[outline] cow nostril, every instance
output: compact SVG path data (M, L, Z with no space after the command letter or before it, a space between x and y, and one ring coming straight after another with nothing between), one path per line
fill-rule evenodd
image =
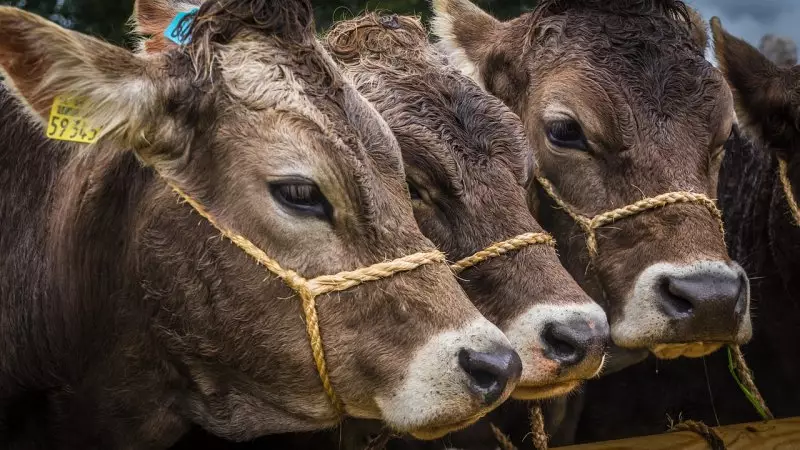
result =
M694 310L694 306L690 300L686 298L685 293L680 289L676 285L670 277L665 277L658 285L659 292L662 304L668 315L675 317L684 317L692 314Z
M553 352L557 356L562 359L566 359L571 357L575 354L577 349L569 343L558 339L554 339L551 334L545 338L549 347Z
M545 356L559 363L564 366L569 366L578 364L584 359L586 352L585 348L587 344L588 336L586 332L589 328L584 326L578 328L558 322L547 324L542 334Z
M484 404L489 405L495 403L503 393L510 382L515 382L519 379L522 369L522 363L517 353L513 350L504 348L490 353L479 352L471 349L460 349L458 356L459 365L468 374L468 385L471 390L482 397Z

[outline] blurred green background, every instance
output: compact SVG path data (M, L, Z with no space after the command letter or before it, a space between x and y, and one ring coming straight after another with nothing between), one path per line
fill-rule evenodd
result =
M15 6L34 12L75 30L103 38L121 45L127 45L131 42L128 37L129 29L126 24L133 10L133 0L0 0L0 4ZM430 16L429 0L340 0L336 1L312 0L315 10L317 27L320 31L328 28L333 21L348 18L366 10L383 10L403 14L417 14L426 19ZM476 3L499 18L507 18L514 17L528 10L535 4L535 0L477 0Z

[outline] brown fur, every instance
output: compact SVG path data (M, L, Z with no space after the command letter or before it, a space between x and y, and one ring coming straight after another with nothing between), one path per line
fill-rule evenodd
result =
M193 422L230 439L245 439L270 432L321 428L337 423L312 362L299 303L288 288L265 272L177 199L153 169L175 183L281 263L309 277L350 269L432 247L414 222L396 141L378 115L347 83L311 35L309 2L211 2L201 7L189 47L146 59L63 29L16 9L0 8L0 64L17 91L41 116L58 93L66 92L86 97L94 106L89 119L108 126L98 144L83 148L43 140L41 126L27 120L21 106L3 90L0 134L3 234L0 285L0 349L0 442L12 448L161 448L175 441ZM440 264L318 299L319 316L334 388L347 406L368 415L378 413L372 398L401 382L413 352L436 333L454 328L478 317L448 270ZM333 207L330 222L288 216L269 196L269 182L297 173L313 179Z
M399 142L404 159L409 185L421 195L414 203L416 218L424 233L453 260L463 258L491 244L525 232L542 231L526 207L526 187L530 185L534 171L532 153L527 144L519 118L497 99L489 95L445 62L445 58L428 42L426 30L416 18L368 14L362 17L337 23L325 37L324 44L362 94L371 101L388 122ZM484 262L460 275L463 286L484 315L503 328L539 303L569 308L591 302L560 265L553 250L545 246L532 246L505 257ZM137 18L140 30L150 30L167 22L166 17ZM552 382L559 376L570 379L577 376L575 371L562 371L558 364L552 364ZM591 349L593 361L598 361L600 347ZM148 1L139 0L137 9L146 11ZM587 365L584 376L592 375L596 369ZM543 360L536 365L545 368L547 361ZM503 222L493 219L505 215Z
M427 33L415 17L369 15L337 23L325 38L325 46L364 96L373 103L392 129L401 147L409 184L422 196L414 202L416 218L425 234L454 261L463 258L492 243L521 233L543 231L527 209L525 189L531 182L535 167L519 118L496 99L488 95L446 63L427 41ZM461 275L463 285L483 314L501 327L535 303L569 304L590 302L560 265L554 251L546 246L534 246L503 258L480 264ZM398 25L387 27L381 24L393 20Z
M705 39L696 26L696 16L680 1L628 0L617 2L586 0L540 2L534 11L502 24L466 1L442 0L434 3L440 17L436 28L447 33L440 45L462 63L473 64L473 70L486 89L502 98L522 118L543 175L551 179L562 196L578 210L589 216L669 191L686 190L714 196L722 146L729 135L733 118L732 99L720 74L703 58ZM640 271L656 262L688 263L702 258L730 261L715 219L701 206L688 204L644 213L599 230L600 252L589 267L581 231L567 215L554 211L546 198L538 214L546 229L554 230L562 249L562 259L570 272L595 299L603 300L611 322L620 319L624 299ZM546 139L544 111L556 101L576 114L592 149L588 151L554 149Z
M777 67L756 49L740 39L730 35L722 27L719 20L715 18L712 22L716 56L720 66L734 94L739 122L748 134L762 144L779 150L791 152L800 147L800 70L800 66L786 67Z
M324 44L357 87L386 119L400 143L409 183L421 196L413 202L416 217L424 233L454 260L469 255L491 243L527 231L541 231L526 205L526 187L530 185L535 167L519 118L497 99L489 95L447 63L444 57L428 42L426 32L417 18L368 14L362 17L337 23L324 38ZM498 325L504 327L536 304L550 304L566 312L574 305L584 305L591 301L564 270L552 249L545 247L530 247L505 257L482 263L460 276L462 284L480 311ZM369 424L360 423L329 435L290 437L291 444L312 447L328 445L344 436L344 448L363 446L362 439L369 429ZM559 368L559 364L540 355L532 364L540 370L551 366L551 382L578 377L576 372ZM181 441L184 449L210 439L196 435L196 439ZM274 438L253 445L286 445L286 439ZM152 24L139 21L141 31L167 20L150 17ZM146 1L139 1L139 8L143 8ZM584 377L595 374L592 368Z
M581 213L589 216L669 191L687 190L715 197L718 171L734 119L733 99L722 76L704 57L707 38L696 13L678 0L591 0L541 1L532 12L502 23L465 0L435 0L433 27L451 61L510 106L522 119L542 174L552 181L563 198ZM590 295L603 304L613 325L624 319L625 300L642 270L656 263L688 264L698 260L730 261L716 222L701 205L684 204L640 214L599 230L599 256L589 260L582 230L537 189L541 205L533 204L541 224L556 236L564 265ZM579 121L591 151L556 148L547 138L548 109L557 110ZM576 422L582 398L576 396L573 406L553 405L551 423ZM698 339L715 326L707 322L690 329L678 328L668 340ZM611 372L646 357L646 351L619 351L624 356L610 358ZM549 429L567 443L577 423L566 423L567 427ZM649 347L660 339L651 335L636 345ZM713 340L734 338L717 332Z
M800 67L779 67L773 64L754 47L726 32L717 18L711 20L715 51L721 69L734 93L739 121L756 143L736 133L726 146L719 178L719 201L725 217L727 240L731 256L738 260L751 276L754 305L753 338L743 349L759 390L776 419L800 415L800 390L796 386L800 373L800 361L796 356L795 343L800 341L800 249L800 228L793 221L778 174L777 157L786 160L795 196L800 195L800 131L798 101L800 97ZM659 433L664 429L666 415L724 425L759 421L760 417L730 375L726 353L719 352L702 361L680 360L667 362L654 360L598 381L590 386L577 437L580 443Z

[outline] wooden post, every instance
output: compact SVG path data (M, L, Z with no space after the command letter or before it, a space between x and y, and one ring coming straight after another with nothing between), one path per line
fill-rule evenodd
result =
M714 428L723 439L728 450L781 450L800 449L800 417L726 426ZM620 440L563 447L554 450L708 450L710 447L703 437L693 432L682 431L650 436L639 437Z

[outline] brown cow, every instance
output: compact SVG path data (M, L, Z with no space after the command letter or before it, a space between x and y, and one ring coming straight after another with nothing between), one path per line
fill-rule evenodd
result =
M749 282L743 269L728 256L715 210L707 198L715 196L718 170L734 120L732 97L721 74L704 57L707 38L699 17L680 0L542 0L533 11L506 22L498 21L467 0L435 0L433 28L450 60L521 116L538 162L542 180L535 184L541 203L531 205L544 228L553 232L560 245L562 261L581 286L607 310L613 340L623 357L611 358L606 372L616 371L654 351L659 358L698 357L714 351L724 343L747 343L752 334L749 309ZM652 209L609 223L588 222L591 217L677 190L696 200ZM590 253L587 227L596 233L596 252ZM544 195L548 180L553 195Z
M428 40L426 31L416 18L371 14L337 23L322 42L362 94L373 103L386 120L400 143L416 216L422 231L454 261L466 257L494 242L524 233L542 231L527 208L525 188L533 181L532 155L519 118L497 99L488 94L446 62ZM603 310L584 293L562 267L551 247L538 245L519 250L511 256L482 262L460 274L460 282L481 312L504 330L523 359L523 376L512 396L519 399L538 399L566 394L599 370L608 333ZM145 51L159 52L177 45L163 38L163 32L175 15L192 7L186 2L139 0L136 4L137 31L151 35L141 46Z
M674 191L689 191L714 196L722 148L730 134L734 117L731 95L720 73L704 57L706 37L693 12L678 0L544 0L529 14L501 23L466 0L436 0L434 27L444 49L461 68L520 115L540 165L540 174L554 185L555 193L577 213L590 217L647 198ZM748 281L743 270L728 257L717 219L700 203L684 203L648 211L599 228L597 255L589 260L581 229L565 212L554 210L548 198L537 208L544 227L555 231L566 267L596 300L601 300L609 316L613 341L622 348L649 348L662 357L702 356L728 342L745 343L751 336Z
M755 142L737 135L726 146L719 177L719 201L725 215L726 233L731 255L740 261L751 277L754 308L754 338L743 349L760 391L775 417L800 416L800 389L796 387L800 374L800 365L796 348L800 338L800 215L792 211L800 191L800 67L777 67L751 45L725 32L718 20L712 19L715 53L721 70L733 91L739 121L742 128ZM682 359L666 363L653 361L602 379L588 390L585 411L581 418L577 439L583 442L662 432L668 416L725 424L758 421L760 417L727 370L727 355L720 352L700 361ZM781 181L783 171L789 183Z
M386 277L386 265L373 266L371 276L383 279L317 298L317 309L331 385L346 414L378 419L421 437L433 437L475 420L510 395L520 375L521 362L502 333L479 314L415 224L398 145L385 122L343 77L315 39L309 1L210 1L199 10L186 47L146 58L63 28L16 8L0 7L0 69L24 105L0 90L0 209L4 230L0 238L0 444L13 448L165 448L194 424L236 441L268 433L325 428L342 418L315 369L299 300L288 286L249 258L261 249L295 273L282 272L286 282L308 297L297 273L313 278L426 251L430 264L395 261L392 265L414 270ZM84 147L45 140L42 133L54 124L45 120L57 95L84 99L83 116L104 130L95 144ZM178 198L170 185L184 193L200 216ZM346 285L354 277L344 274L333 282ZM238 245L218 237L225 229Z
M461 259L490 243L527 232L543 232L527 207L525 188L533 181L533 162L521 122L501 101L485 92L450 65L428 41L426 31L417 18L371 14L336 23L324 39L325 47L358 89L376 108L391 127L400 144L416 217L423 233L454 259ZM568 393L581 381L598 373L608 337L605 313L579 287L561 265L553 248L535 245L503 260L487 261L461 273L459 280L480 311L503 330L523 359L523 376L512 396L521 399L535 399Z
M427 34L419 20L411 17L372 14L336 23L322 43L362 95L375 106L390 126L400 145L416 217L423 233L454 261L463 259L495 242L526 233L543 231L527 208L525 188L533 181L533 158L517 115L450 66L427 40ZM553 249L546 245L531 245L506 258L486 260L459 273L459 281L481 312L506 333L523 359L523 375L512 396L522 399L539 399L567 393L599 371L608 335L604 311L583 292L561 266ZM161 52L177 45L163 38L163 31L178 13L191 9L191 1L138 0L136 6L137 32L155 35L141 42L146 52Z

